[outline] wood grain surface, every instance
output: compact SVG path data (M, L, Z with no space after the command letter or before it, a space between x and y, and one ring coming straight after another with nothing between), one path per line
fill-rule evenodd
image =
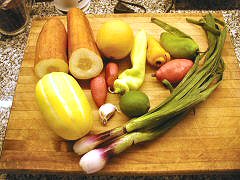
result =
M127 175L144 174L148 175L161 174L172 174L240 171L240 165L240 70L229 35L228 34L222 55L226 63L226 68L223 81L217 90L203 103L197 106L195 116L192 112L181 122L175 127L161 137L151 142L140 144L113 158L108 164L99 174L116 174ZM83 173L78 164L80 157L72 152L72 146L73 142L66 141L55 135L47 126L36 104L34 90L38 80L34 75L33 69L35 53L35 47L38 35L46 19L35 19L32 23L32 27L29 37L14 99L4 145L4 149L0 161L0 169L9 172L22 172L26 171L35 172ZM207 50L207 41L205 33L200 27L187 23L184 18L188 17L199 19L203 14L129 14L127 15L112 15L88 16L95 35L97 30L105 21L117 18L128 22L136 33L139 29L143 28L158 39L160 34L163 30L155 24L150 23L150 17L155 16L175 26L193 37L199 45L201 51ZM145 81L141 89L149 96L151 103L151 107L156 106L170 94L156 79L151 77L154 70L147 66ZM97 133L121 125L128 120L123 114L116 114L110 121L107 126L102 126L99 120L97 109L92 100L88 82L79 81L85 92L94 110L95 118L94 126L92 132ZM118 95L108 94L107 102L118 104L119 99ZM128 58L120 62L120 67L121 71L131 66ZM66 17L59 17L64 23L66 26Z

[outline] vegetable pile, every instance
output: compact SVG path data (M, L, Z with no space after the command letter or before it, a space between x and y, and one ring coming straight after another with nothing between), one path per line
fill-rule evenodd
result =
M50 19L44 26L39 36L36 47L35 74L41 78L38 82L36 88L36 98L39 108L50 127L58 135L67 140L75 140L83 137L74 144L73 148L74 152L80 155L86 154L80 160L80 166L88 173L93 173L102 169L110 158L122 152L133 145L142 142L151 140L161 135L178 123L182 118L198 104L207 99L219 85L222 80L224 69L224 62L221 56L227 31L224 23L208 14L198 21L191 19L187 19L188 22L201 26L206 33L209 47L205 52L199 52L199 46L191 37L178 29L156 18L151 18L151 22L163 28L166 32L161 33L159 41L142 29L137 32L135 36L130 26L126 23L120 20L106 22L99 30L96 43L88 19L80 9L74 8L69 10L67 17L68 29L67 33L61 21L57 19ZM110 118L119 110L132 119L123 125L96 135L83 136L90 132L93 122L93 113L87 98L76 79L89 80L92 98L99 110L99 117L103 125L106 125ZM159 68L153 76L171 90L171 95L156 107L150 110L150 102L148 96L143 92L139 91L145 79L146 61L152 68ZM107 101L108 91L119 95L119 108ZM131 60L131 68L122 70L116 60L124 60L127 55ZM108 58L107 62L103 62L104 58ZM69 70L71 75L67 74Z
M200 53L196 56L194 65L184 78L172 92L170 96L159 105L140 117L132 119L124 125L102 133L100 134L88 136L81 139L74 145L74 151L80 155L86 153L80 160L80 166L88 173L93 173L102 169L105 165L109 158L122 152L131 146L138 143L151 140L161 135L176 124L190 111L198 104L206 99L218 86L222 80L224 69L224 62L221 56L221 54L226 36L227 31L224 23L219 20L214 18L210 13L198 21L187 19L187 21L201 26L206 31L209 47L207 51L203 53ZM173 30L179 34L182 34L182 32L168 25L168 30L171 31ZM93 149L104 143L103 147L97 149ZM199 66L199 61L204 60L203 65ZM223 29L219 27L223 25Z

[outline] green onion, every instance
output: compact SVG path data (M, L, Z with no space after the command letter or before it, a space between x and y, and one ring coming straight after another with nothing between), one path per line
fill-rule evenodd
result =
M92 135L86 136L77 141L73 146L73 148L74 152L80 155L84 154L89 151L93 149L102 143L106 141L108 141L112 139L120 136L124 134L126 132L121 130L123 129L121 128L115 128L113 129L96 135Z
M106 147L95 149L90 151L83 156L80 160L79 164L86 173L89 174L94 173L104 168L104 167L109 159L114 156L124 151L133 145L146 141L152 140L157 137L163 134L171 128L181 120L186 114L186 112L180 115L173 118L164 124L164 125L147 130L146 131L134 132L122 136Z

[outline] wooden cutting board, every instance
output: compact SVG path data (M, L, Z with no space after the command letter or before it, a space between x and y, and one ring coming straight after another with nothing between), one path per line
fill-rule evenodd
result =
M145 174L149 175L158 174L172 174L240 171L240 70L229 35L228 34L222 55L226 63L226 68L223 81L217 90L203 103L197 106L195 116L192 112L181 122L175 127L161 137L151 142L144 143L131 148L120 155L111 159L108 165L98 174L117 174L128 175ZM10 171L25 172L23 171L43 172L83 173L78 164L80 157L72 152L72 143L64 140L54 134L47 126L39 110L35 100L34 89L38 80L34 75L33 69L35 53L35 47L38 35L47 19L33 19L31 31L29 37L14 99L4 145L4 149L0 161L0 169ZM129 23L133 29L135 33L142 28L157 38L163 30L155 24L150 23L150 16L157 17L175 26L193 37L200 46L202 51L207 50L207 40L204 32L200 27L186 23L185 18L188 17L198 19L204 14L133 14L129 15L104 15L88 16L95 35L100 26L106 21L114 19L121 19ZM145 81L141 89L149 96L151 103L151 107L154 107L167 97L170 93L155 79L150 76L155 71L148 66L146 72ZM121 125L127 121L127 118L121 114L116 114L106 126L102 126L99 120L97 109L92 100L89 88L89 82L80 82L81 86L83 87L94 110L95 118L94 123L93 132L97 133ZM119 98L118 95L109 94L107 101L118 105ZM131 66L128 58L120 62L121 71ZM66 26L66 17L59 17L64 23ZM222 18L221 14L216 16Z

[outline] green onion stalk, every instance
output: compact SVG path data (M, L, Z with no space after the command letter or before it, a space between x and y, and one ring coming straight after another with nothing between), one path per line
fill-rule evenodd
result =
M87 153L81 158L79 163L82 168L86 173L90 174L98 171L102 169L110 158L124 151L133 145L137 144L142 142L151 140L163 134L180 121L186 114L186 112L183 113L175 117L170 119L163 125L159 127L155 127L147 130L136 132L134 132L121 136L107 146L92 150Z
M115 128L100 134L90 136L80 140L74 145L74 151L80 155L86 153L80 160L80 166L88 173L93 173L102 169L105 165L109 158L122 152L133 145L142 142L151 140L161 135L174 126L191 110L198 104L206 100L213 91L217 88L223 77L224 66L224 62L221 56L221 54L225 40L227 31L225 26L220 20L216 20L211 14L208 14L198 21L190 19L187 19L188 22L201 26L205 31L207 35L209 48L205 53L199 53L195 59L194 65L192 68L184 78L172 92L170 96L159 105L140 117L132 119L125 124L124 126ZM188 36L179 30L155 18L152 18L153 22L169 32L176 32L184 36ZM200 67L199 62L204 58L204 63ZM103 147L96 149L95 148L102 144L106 144ZM218 24L223 25L222 30Z

